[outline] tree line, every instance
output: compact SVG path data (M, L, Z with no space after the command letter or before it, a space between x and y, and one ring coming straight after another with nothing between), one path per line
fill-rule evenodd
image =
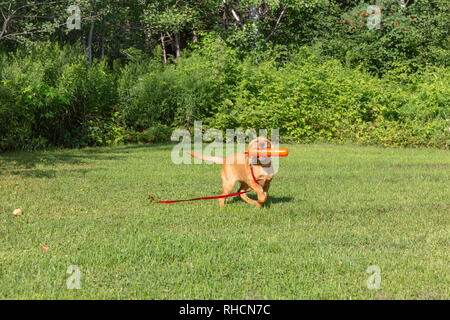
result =
M206 125L218 127L279 127L286 140L305 141L351 141L369 144L396 145L427 145L447 148L448 142L446 121L450 116L448 98L449 2L445 0L382 0L362 1L340 0L162 0L143 1L69 0L0 0L0 146L2 150L43 148L51 146L75 147L126 142L148 142L165 140L170 129L177 126L190 128L194 120L202 120ZM327 75L324 64L336 73Z

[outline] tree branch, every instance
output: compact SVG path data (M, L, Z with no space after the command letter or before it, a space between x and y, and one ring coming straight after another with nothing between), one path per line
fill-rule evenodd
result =
M232 6L230 6L230 9L234 18L240 26L241 22L241 21L235 10L234 10ZM223 3L226 10L227 6L226 0L223 0Z
M17 40L12 38L14 37L28 35L30 35L44 32L48 31L45 29L38 29L34 30L22 32L19 32L7 34L3 36L0 36L0 40L2 39ZM99 16L100 15L94 15L96 16L84 17L86 18L81 18L81 20L88 20L93 19ZM66 22L65 22L56 26L56 28L66 25Z
M265 42L267 42L277 30L279 26L281 19L285 12L287 7L287 5L286 4L283 8L281 13L277 20L275 25L270 34L266 37Z
M1 7L0 10L1 14L4 20L2 26L0 33L0 40L5 39L14 40L19 41L16 39L13 37L19 36L28 35L36 33L41 33L46 31L46 29L40 29L29 31L12 33L8 34L7 32L8 26L13 20L13 18L17 17L16 14L19 11L26 8L31 8L39 6L48 5L59 4L63 2L68 2L73 0L62 0L58 1L54 1L34 3L21 5L15 9L12 8L13 1L10 1L7 11L6 16L4 12ZM36 16L33 18L40 18L40 16ZM65 24L57 26L59 27Z

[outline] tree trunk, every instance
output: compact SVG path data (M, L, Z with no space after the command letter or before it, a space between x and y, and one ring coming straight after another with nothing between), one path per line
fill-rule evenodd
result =
M178 59L180 56L180 41L179 32L177 31L174 36L175 36L175 44L176 58Z
M104 40L104 36L102 32L101 37L101 60L103 60L104 56L105 49Z
M93 15L94 17L92 17L90 29L88 39L88 66L90 67L92 64L92 41L94 29L95 22L95 14L96 16L95 7L95 0L92 0L93 11Z
M193 43L198 43L198 39L197 32L195 29L193 32Z
M59 42L62 47L63 44L64 28L63 26L62 26L60 26L59 29Z
M102 16L102 22L101 20L102 29L100 37L101 49L101 60L103 60L105 52L105 27L104 16Z
M83 49L84 55L87 59L88 58L87 54L86 43L86 39L84 30L82 30L82 34L81 38L83 46Z
M152 54L153 50L151 41L152 39L152 33L150 28L147 28L146 30L145 47L146 51L150 54Z
M91 22L91 24L88 39L88 66L90 67L92 64L92 42L94 27L94 18Z
M162 56L163 64L166 65L167 61L167 56L166 52L165 41L164 42L165 37L163 33L161 33L161 36L160 40L161 38L162 50Z
M259 36L259 31L257 26L257 22L259 19L258 7L254 5L251 5L250 8L250 15L252 22L253 20L254 38L254 42L256 42L258 40Z

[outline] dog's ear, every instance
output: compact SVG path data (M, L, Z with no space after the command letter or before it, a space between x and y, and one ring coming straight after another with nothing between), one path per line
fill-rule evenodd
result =
M271 144L270 140L265 137L261 136L256 139L257 141L257 147L260 149L271 148Z
M258 142L258 148L261 149L271 148L272 145L271 144L270 140L265 137L262 136L257 138ZM271 158L269 157L260 156L258 159L261 164L264 165L270 165L271 163Z
M258 138L256 138L249 142L248 148L249 150L252 149L257 149L258 147Z
M258 162L258 157L256 156L249 156L249 164L252 165L256 165Z
M268 148L268 144L267 141L266 141L262 139L261 138L258 142L258 148L260 149L264 149Z
M259 148L258 147L258 138L256 138L251 141L250 141L248 146L248 150L255 149ZM256 165L258 161L258 158L255 156L249 156L249 164L252 165Z

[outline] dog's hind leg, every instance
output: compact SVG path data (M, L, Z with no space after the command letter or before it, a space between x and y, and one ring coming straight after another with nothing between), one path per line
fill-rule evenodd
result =
M255 204L258 202L252 199L251 199L244 193L245 194L240 194L241 199L250 204L256 205ZM243 182L242 181L239 190L239 192L245 191L250 187L245 183Z
M224 185L223 184L222 191L221 195L226 195L231 193L234 187L234 183L228 183ZM225 204L225 198L219 198L218 201L220 206L224 206Z
M230 194L233 190L235 183L235 181L228 179L223 175L222 176L222 191L221 195L225 195ZM225 198L219 198L218 201L220 206L224 206L225 204Z

